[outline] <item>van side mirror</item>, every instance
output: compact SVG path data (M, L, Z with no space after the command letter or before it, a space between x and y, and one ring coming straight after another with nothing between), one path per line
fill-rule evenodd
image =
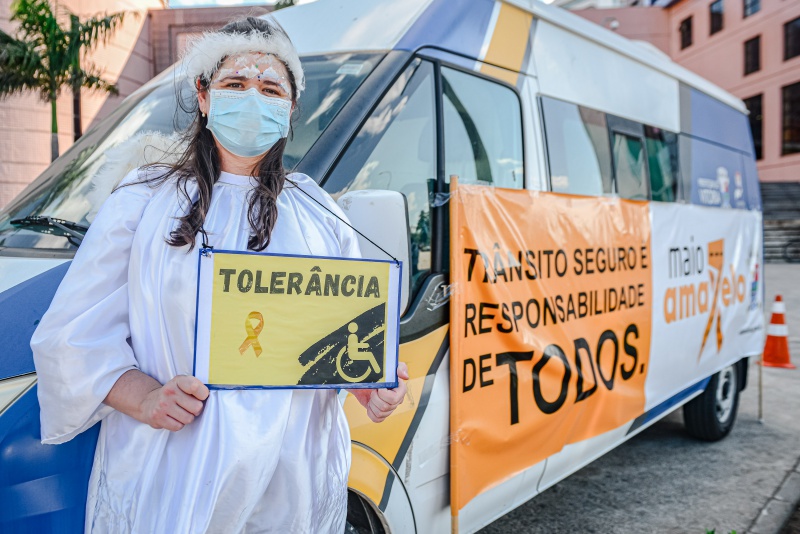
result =
M408 303L410 283L410 247L408 213L406 198L399 192L384 190L359 190L347 192L336 201L347 216L352 225L390 254L402 262L402 281L400 306L401 316L405 311ZM359 234L359 244L363 258L386 260L391 259L382 251Z

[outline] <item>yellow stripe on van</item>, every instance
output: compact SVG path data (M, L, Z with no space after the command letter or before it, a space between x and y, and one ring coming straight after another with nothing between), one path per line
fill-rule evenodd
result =
M352 454L351 468L348 481L348 487L354 490L373 502L376 506L380 503L390 472L389 464L385 462L364 448L356 444L352 444L351 448Z
M419 406L426 376L443 343L447 342L448 324L443 326L417 339L400 345L399 360L407 364L410 378L407 383L408 393L404 401L384 423L376 424L369 419L365 410L352 395L348 395L343 406L350 425L352 440L366 445L377 452L390 463L394 461L409 431L416 431L411 426ZM354 455L348 485L371 498L376 505L380 503L381 495L376 493L379 489L382 494L387 480L388 466L363 458L360 450L358 456Z
M502 3L500 9L487 52L482 60L509 70L494 68L490 65L482 65L480 70L483 74L504 80L512 85L516 85L528 43L533 18L532 14L510 4Z

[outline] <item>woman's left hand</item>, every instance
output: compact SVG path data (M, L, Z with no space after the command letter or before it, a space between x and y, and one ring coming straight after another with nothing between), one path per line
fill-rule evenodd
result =
M365 407L369 417L374 423L379 423L385 420L402 403L407 391L407 387L405 381L409 379L406 363L400 362L397 369L397 373L399 380L398 387L391 389L353 389L348 391L354 395L361 405Z

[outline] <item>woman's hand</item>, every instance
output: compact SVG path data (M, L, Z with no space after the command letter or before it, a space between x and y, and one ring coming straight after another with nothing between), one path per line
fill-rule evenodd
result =
M193 421L202 411L204 406L203 401L209 397L209 389L196 377L184 375L180 375L175 377L162 386L148 393L143 400L140 407L141 421L157 429L166 429L172 431L177 431Z
M181 375L175 377L162 386L158 381L135 368L126 372L118 379L103 402L119 411L155 428L177 431L193 421L203 410L203 401L209 397L209 389L199 380L193 376Z
M385 420L402 403L407 391L407 387L405 381L409 379L407 365L401 361L398 365L397 373L399 380L398 388L390 389L357 389L349 390L350 393L354 395L361 405L365 407L369 417L374 423L379 423Z

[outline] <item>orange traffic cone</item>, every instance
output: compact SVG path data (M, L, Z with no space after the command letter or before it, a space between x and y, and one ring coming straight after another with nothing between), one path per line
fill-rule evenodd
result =
M773 306L771 320L767 332L767 337L762 359L763 366L793 369L797 368L791 363L788 342L788 330L785 321L785 307L781 295L777 295Z

